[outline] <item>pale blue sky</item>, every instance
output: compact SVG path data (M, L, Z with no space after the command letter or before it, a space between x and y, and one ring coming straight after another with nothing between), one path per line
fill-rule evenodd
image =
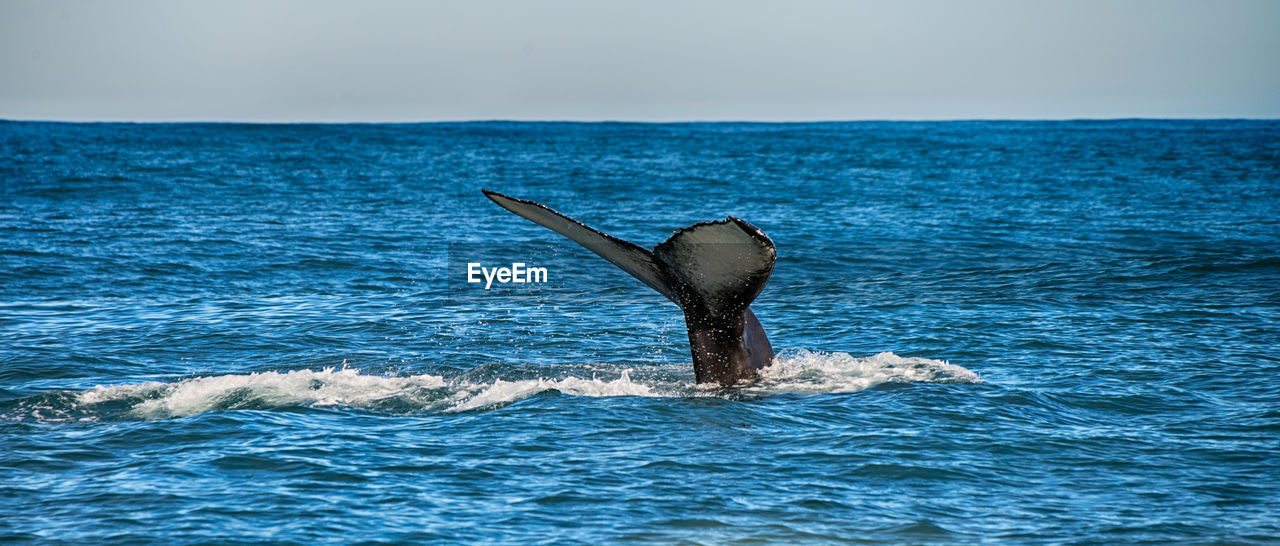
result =
M0 0L0 118L76 120L416 121L489 119L590 120L808 120L1115 117L1280 117L1280 0L972 0L828 1L568 0L349 1Z

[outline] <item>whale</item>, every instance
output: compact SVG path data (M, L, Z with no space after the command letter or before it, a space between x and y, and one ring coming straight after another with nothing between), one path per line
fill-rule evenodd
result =
M603 258L676 304L683 313L689 341L695 380L698 384L718 384L724 387L751 381L774 360L774 352L763 327L750 306L768 282L776 260L776 251L772 241L763 231L742 219L732 216L717 221L701 222L679 229L651 250L601 232L537 202L512 197L484 188L483 194L506 210L558 233Z

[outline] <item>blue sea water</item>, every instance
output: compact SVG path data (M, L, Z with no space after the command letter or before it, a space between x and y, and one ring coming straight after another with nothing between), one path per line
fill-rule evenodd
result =
M0 122L0 540L92 542L441 542L966 543L1280 542L1280 122L1276 121L1119 121L760 124L488 123L377 125L85 124ZM772 281L753 304L780 356L758 382L733 390L695 386L681 317L674 305L597 257L487 201L481 187L539 201L611 234L650 248L681 226L734 214L765 230L779 250ZM466 283L452 266L478 256L547 265L553 277L572 279L551 289L501 294Z

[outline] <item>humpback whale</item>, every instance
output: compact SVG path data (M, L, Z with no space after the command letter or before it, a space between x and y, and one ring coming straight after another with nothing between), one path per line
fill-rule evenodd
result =
M679 306L684 315L692 356L695 378L698 383L718 383L725 387L756 377L757 371L772 364L774 353L763 328L749 306L763 289L771 274L776 257L774 244L760 229L742 219L730 216L723 220L699 223L677 230L666 240L650 250L601 232L538 203L511 197L488 190L482 190L487 197L505 209L562 235L588 249L631 275Z

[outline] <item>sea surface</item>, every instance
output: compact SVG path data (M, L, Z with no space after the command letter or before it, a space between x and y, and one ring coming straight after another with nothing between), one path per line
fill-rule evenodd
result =
M0 541L111 543L270 542L655 543L1061 543L1280 543L1280 121L1116 120L1112 121L602 124L501 122L385 125L91 124L0 122ZM763 229L778 247L773 278L753 305L779 356L758 381L732 389L695 385L682 315L673 304L600 258L486 200L482 187L541 202L610 234L650 248L681 227L734 214ZM486 290L459 269L471 262L546 266L551 282Z

